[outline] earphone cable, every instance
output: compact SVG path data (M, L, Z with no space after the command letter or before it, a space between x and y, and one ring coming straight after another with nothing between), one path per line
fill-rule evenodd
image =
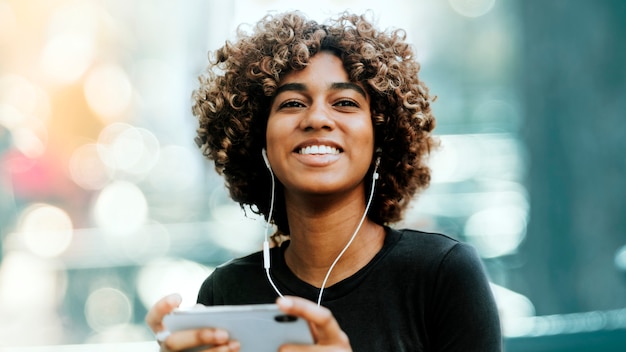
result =
M373 174L372 179L372 183L369 198L365 210L355 231L346 245L336 258L329 268L322 284L320 288L320 291L318 296L317 305L320 306L325 286L333 269L337 263L350 246L358 233L366 217L371 204L373 198L376 180L378 179L378 175L377 170L380 159L377 159L376 165Z
M272 280L270 272L270 265L269 242L269 228L273 213L275 192L275 182L274 178L273 171L268 167L271 177L271 198L270 209L266 223L264 236L263 249L264 267L268 280L273 288L280 297L283 297L283 295Z

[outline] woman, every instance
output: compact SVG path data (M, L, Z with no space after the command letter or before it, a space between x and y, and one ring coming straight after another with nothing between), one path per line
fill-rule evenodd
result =
M299 13L291 12L263 18L251 34L240 33L238 40L219 49L194 94L194 113L199 119L197 142L225 179L233 200L263 215L278 228L273 237L276 247L235 260L216 269L200 288L198 303L206 305L277 303L284 312L308 320L315 342L315 346L284 346L284 351L316 350L363 351L500 351L501 341L497 310L483 269L474 249L447 236L410 230L397 230L388 225L401 220L402 213L417 191L429 185L430 172L424 161L435 144L431 134L434 124L427 87L418 78L419 67L402 31L377 31L365 17L345 13L327 25L311 21ZM176 351L196 346L213 345L212 351L238 351L240 346L218 327L172 333L161 341L162 350ZM163 331L162 318L181 303L179 295L162 298L150 311L146 319L155 334ZM264 255L269 255L271 269L264 265Z

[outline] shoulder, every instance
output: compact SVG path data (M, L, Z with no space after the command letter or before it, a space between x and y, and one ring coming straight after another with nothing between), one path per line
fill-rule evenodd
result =
M427 232L411 229L390 229L389 235L394 243L391 251L392 257L405 262L418 263L420 266L434 270L439 274L449 270L457 271L476 270L482 270L482 263L474 247L445 234L431 232Z
M198 298L198 303L207 305L226 304L234 292L248 292L244 286L248 288L253 288L261 284L259 278L265 278L262 274L262 252L257 252L243 257L232 259L216 267L214 271L204 280L199 291Z
M416 245L432 247L449 248L460 243L460 241L450 236L444 234L433 232L427 232L414 229L390 229L390 232L395 234L399 239L401 244L412 246Z
M393 244L393 251L399 254L402 253L415 257L416 256L436 259L437 258L442 259L451 251L455 250L456 247L469 247L469 246L447 235L433 232L427 232L411 229L390 229L388 233L390 240Z
M261 267L263 259L262 256L262 252L259 251L242 257L234 258L230 260L217 266L212 276L219 276L217 277L234 275L243 273L250 270L257 271Z
M213 283L222 284L224 280L228 281L234 278L244 276L248 273L258 271L262 264L262 252L256 252L242 257L240 257L231 259L215 267L214 271L211 273L205 281L205 283Z
M449 285L454 285L465 282L479 282L483 283L487 281L486 272L482 260L475 248L471 245L443 234L406 229L396 230L399 237L396 252L396 257L407 257L419 263L430 273L438 284Z

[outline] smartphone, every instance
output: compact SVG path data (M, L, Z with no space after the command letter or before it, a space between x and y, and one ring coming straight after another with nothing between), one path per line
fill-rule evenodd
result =
M256 304L252 305L202 306L186 309L177 309L163 318L163 325L171 332L182 330L206 327L214 327L223 329L229 332L231 339L238 340L241 345L241 352L276 352L280 346L286 343L305 344L313 344L313 339L308 324L304 319L287 315L280 310L276 304Z

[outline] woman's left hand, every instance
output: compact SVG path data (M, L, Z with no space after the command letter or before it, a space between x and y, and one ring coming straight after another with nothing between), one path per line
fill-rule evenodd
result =
M315 346L311 346L288 344L281 346L280 352L317 351L352 351L348 337L340 327L330 310L324 307L318 306L313 302L302 298L290 296L278 298L277 303L279 307L284 313L302 318L308 321L315 342Z

